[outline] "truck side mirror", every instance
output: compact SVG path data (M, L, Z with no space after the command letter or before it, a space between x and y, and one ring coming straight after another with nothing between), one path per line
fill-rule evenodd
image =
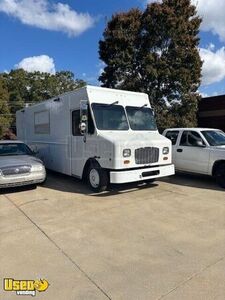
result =
M201 147L205 147L205 145L202 140L197 140L196 142L196 146Z
M80 103L80 132L83 136L84 135L87 133L88 123L88 101L86 100L81 100Z
M87 126L85 122L81 122L80 125L80 132L82 135L86 135L85 134L87 130Z
M36 149L32 151L34 156L36 156L39 152L40 151Z

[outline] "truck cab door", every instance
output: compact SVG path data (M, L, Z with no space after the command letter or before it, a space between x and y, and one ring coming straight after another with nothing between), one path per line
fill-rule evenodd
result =
M183 131L180 139L179 143L176 148L175 159L175 166L177 170L185 171L204 174L208 174L209 164L209 158L210 152L204 141L200 135L197 131L189 130L191 131Z
M82 176L85 164L88 159L93 156L94 150L93 152L92 146L95 145L94 138L95 129L92 117L90 113L90 109L88 107L87 125L86 135L81 133L82 130L81 125L82 125L81 118L81 109L79 108L71 111L72 134L71 137L71 175L81 178Z
M71 112L72 127L71 146L71 175L75 176L80 177L82 176L84 160L85 144L85 140L83 135L81 134L80 129L80 108L76 109Z

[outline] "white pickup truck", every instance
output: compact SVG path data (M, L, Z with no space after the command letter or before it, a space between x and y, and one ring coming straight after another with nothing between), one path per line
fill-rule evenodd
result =
M175 165L175 169L178 171L186 172L203 174L208 175L215 177L219 185L225 188L225 133L219 129L197 128L173 128L167 129L162 134L172 141L172 160Z

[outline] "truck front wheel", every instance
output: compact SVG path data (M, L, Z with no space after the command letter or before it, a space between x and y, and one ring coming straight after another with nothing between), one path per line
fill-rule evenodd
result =
M223 163L219 164L216 168L215 173L215 177L218 184L223 188L225 188L225 163Z
M105 191L109 183L108 174L106 170L102 169L98 163L91 163L88 169L87 174L87 179L89 187L95 192L97 193L100 192Z

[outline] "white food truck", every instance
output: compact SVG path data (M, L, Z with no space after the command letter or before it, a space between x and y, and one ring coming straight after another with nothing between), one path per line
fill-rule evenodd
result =
M152 181L156 178L174 174L174 166L171 161L171 141L158 133L154 117L147 94L89 86L72 91L18 111L16 115L17 123L17 132L18 138L26 142L45 163L46 168L82 179L86 179L92 189L97 192L104 190L110 182L115 184L142 181Z

